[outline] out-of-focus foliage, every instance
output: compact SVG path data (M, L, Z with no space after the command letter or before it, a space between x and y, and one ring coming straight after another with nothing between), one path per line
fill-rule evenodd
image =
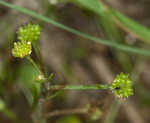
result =
M57 123L82 123L81 120L76 116L72 115L70 116L66 116L62 117L55 122Z

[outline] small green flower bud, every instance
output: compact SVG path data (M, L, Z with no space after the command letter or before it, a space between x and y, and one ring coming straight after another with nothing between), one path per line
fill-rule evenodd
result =
M129 96L133 95L133 92L131 80L129 79L129 75L127 74L122 73L119 75L117 75L111 85L111 88L113 92L117 97L122 98L127 98Z
M24 58L26 56L31 54L32 50L31 42L22 41L20 42L15 42L14 44L14 48L12 50L12 55L15 57Z
M19 28L17 33L18 35L18 40L23 41L28 41L32 42L38 40L40 32L40 26L39 25L28 23L30 24L25 25L27 26L21 27Z

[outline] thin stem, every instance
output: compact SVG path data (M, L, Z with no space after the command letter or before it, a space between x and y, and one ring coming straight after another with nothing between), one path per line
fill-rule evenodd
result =
M32 45L33 43L33 47L35 51L37 57L40 63L41 69L41 71L45 72L46 71L44 65L41 53L39 48L37 42L33 42Z
M82 108L78 108L80 109L73 109L61 110L57 110L50 113L43 115L47 118L61 115L70 114L86 114L89 112L86 112L86 110Z
M54 85L50 86L50 88L48 89L53 90L62 90L60 89L65 90L101 90L110 89L110 86L108 85L100 85L96 84L98 85Z
M54 98L59 95L63 93L64 91L65 90L60 90L51 95L48 95L45 100L46 102L51 99Z
M121 104L116 98L111 105L109 112L104 122L105 123L114 123L119 110Z
M42 97L41 96L38 100L38 105L37 105L35 110L34 113L36 116L35 117L33 116L32 118L34 122L37 122L37 119L39 122L44 123L45 123L45 119L43 119L42 115L41 117L42 113L42 109L43 101L40 101L44 98ZM32 59L30 56L27 56L26 59L30 62L40 75L44 75L40 69L37 65ZM41 89L44 89L42 87L41 85ZM39 121L39 120L40 120L41 121Z
M30 56L27 56L26 58L33 66L37 71L38 73L43 75L40 69L37 65L32 59Z

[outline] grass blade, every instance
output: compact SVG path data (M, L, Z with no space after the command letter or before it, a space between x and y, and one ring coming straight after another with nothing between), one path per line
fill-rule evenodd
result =
M138 37L143 40L148 42L149 44L150 42L150 29L147 28L139 24L131 19L130 19L127 17L112 9L110 9L111 12L118 24L123 27L126 31L130 32L136 35L136 37Z
M99 14L103 13L103 9L105 9L101 6L100 6L98 1L96 0L72 0L73 3L83 6L92 11L98 14Z
M99 2L96 0L75 0L80 4L85 7L98 14L98 15L110 18L110 16L113 16L114 17L113 20L118 22L116 23L119 24L122 28L131 33L135 34L135 36L143 40L148 42L149 44L150 42L150 29L147 28L139 24L133 20L116 11L115 10L110 8L106 6L101 2ZM109 13L111 15L109 16L105 16L105 12Z

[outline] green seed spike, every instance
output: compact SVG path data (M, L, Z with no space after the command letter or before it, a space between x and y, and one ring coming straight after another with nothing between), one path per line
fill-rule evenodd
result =
M23 58L26 56L31 54L32 50L31 42L22 41L20 42L15 42L14 44L14 48L12 50L12 54L14 57Z
M29 42L37 41L39 39L40 31L40 26L39 25L28 23L30 24L25 25L24 27L20 27L17 32L18 36L19 37L17 37L19 41L31 41Z
M128 97L133 95L133 93L132 84L128 74L120 73L121 74L117 75L111 85L111 88L113 92L117 97L122 98L128 98Z

